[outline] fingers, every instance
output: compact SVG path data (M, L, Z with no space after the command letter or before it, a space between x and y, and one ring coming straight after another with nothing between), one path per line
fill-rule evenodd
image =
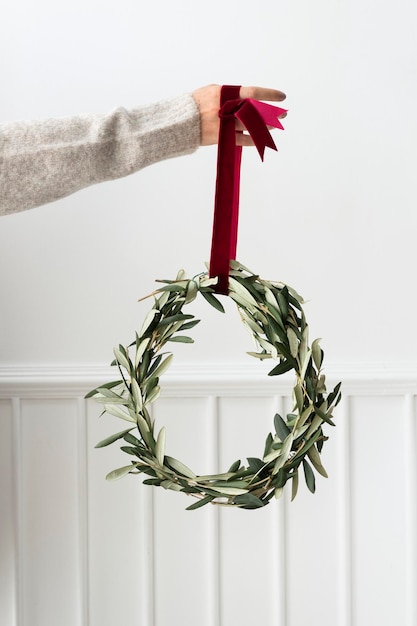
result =
M238 120L237 121L236 119L235 124L236 131L245 131L246 129L242 123ZM283 119L287 116L287 112L284 112L278 116L278 119ZM269 126L268 124L268 129L270 130L274 130L275 127L273 126Z
M242 99L247 98L251 98L257 100L269 101L276 102L280 102L286 99L286 94L279 90L267 88L252 86L245 87L243 86L240 90L240 96Z
M236 145L246 147L252 146L254 145L253 141L250 136L250 135L242 133L243 132L237 132L236 135Z
M200 145L209 145L217 143L218 139L218 135L219 121L218 112L220 104L220 95L221 89L220 85L210 85L196 90L192 94L199 109L201 125L201 130ZM281 102L287 97L282 91L274 89L254 86L240 87L240 96L242 99L251 98L255 100L274 102ZM249 136L243 134L238 139L238 145L248 146L253 144ZM245 129L240 122L237 122L236 127L237 131L241 131ZM280 118L285 117L285 113L283 113Z

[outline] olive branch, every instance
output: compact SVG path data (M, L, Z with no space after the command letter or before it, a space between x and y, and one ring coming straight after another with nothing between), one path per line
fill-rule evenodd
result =
M213 288L216 280L203 273L189 280L181 270L175 280L158 281L164 284L147 297L154 297L154 305L145 318L140 331L131 345L115 347L113 364L119 371L118 379L92 390L86 397L92 397L103 405L103 411L130 423L129 428L116 433L97 444L98 449L122 440L121 450L132 457L130 464L112 471L106 478L110 480L120 478L128 474L145 474L144 484L182 492L197 499L187 510L193 510L209 503L251 509L263 507L274 497L280 497L288 480L292 481L292 500L296 495L302 470L309 491L315 492L315 472L328 477L321 461L321 454L324 443L328 438L323 431L324 423L334 427L333 412L341 397L340 383L327 395L324 375L321 371L324 353L317 338L309 347L308 327L302 307L303 299L292 289L283 283L264 280L236 261L231 261L229 280L229 296L236 304L242 321L254 339L256 350L248 353L256 359L277 361L268 376L275 376L294 370L293 410L284 418L277 413L273 418L274 432L267 435L263 452L260 457L249 457L245 466L239 460L233 463L226 472L212 475L197 475L181 461L166 454L166 432L163 426L156 435L154 422L148 408L160 395L159 379L172 363L173 353L163 351L167 343L192 343L193 339L185 333L201 322L191 314L184 313L183 308L195 300L199 294L219 312L225 311Z

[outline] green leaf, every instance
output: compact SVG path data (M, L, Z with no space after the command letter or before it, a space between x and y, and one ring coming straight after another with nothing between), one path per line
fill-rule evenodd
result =
M211 502L215 499L214 496L209 495L205 497L200 499L199 499L193 504L186 508L187 511L195 510L202 507Z
M170 456L165 455L165 459L166 463L176 472L188 478L195 480L197 479L197 477L192 470L180 461Z
M164 325L169 325L176 322L181 321L185 322L186 321L194 318L195 317L191 314L187 314L179 313L177 314L162 318L159 323L159 327L166 326Z
M307 486L309 490L313 493L315 492L315 477L312 469L306 459L303 459L303 465L304 475Z
M321 462L321 458L319 453L314 444L313 446L312 446L308 449L307 453L310 460L312 464L319 474L320 474L327 479L328 475L326 471Z
M125 406L129 405L129 401L127 397L122 397L115 394L111 397L107 396L99 396L94 398L95 402L102 404L109 404L113 405L117 404Z
M207 483L207 482L223 480L226 481L228 480L236 477L236 473L235 472L231 473L229 470L229 472L220 474L206 475L201 475L197 477L199 483Z
M277 300L283 320L285 321L287 319L288 313L288 289L284 286L277 294Z
M281 456L282 446L283 445L279 444L281 446L278 448L274 447L274 444L272 444L272 449L269 453L265 455L263 460L265 464L268 464L276 459Z
M144 338L137 346L135 358L135 369L137 369L144 353L146 350L149 344L150 340L149 338ZM139 339L138 335L137 338Z
M298 421L298 428L302 428L305 424L310 416L314 410L314 406L310 403L302 412Z
M239 480L229 480L227 481L218 481L214 482L210 485L210 489L211 488L223 489L224 487L229 488L237 488L242 490L248 488L249 484L247 481Z
M231 465L228 471L230 473L235 473L240 467L241 462L242 461L238 460Z
M132 445L137 447L141 447L142 445L142 443L133 435L132 435L130 431L124 436L124 440L128 443Z
M118 381L113 381L109 383L103 384L98 388L92 390L85 395L85 399L88 399L93 397L98 393L102 393L98 391L104 388L109 389L110 389L119 385L123 384L124 380L116 380Z
M189 322L184 323L179 329L179 331L188 330L193 328L198 324L199 324L201 320L197 319L194 320Z
M271 305L272 304L267 303L267 307L269 315L269 323L273 323L274 330L279 337L281 341L286 339L286 329L279 310Z
M240 315L242 319L247 325L251 331L257 335L258 334L263 333L262 327L243 309L240 309Z
M270 482L271 487L278 488L283 488L285 485L288 479L288 474L286 469L282 468L280 468L276 475L275 473L273 480Z
M311 358L311 350L308 350L304 356L304 360L301 363L302 365L300 373L300 380L304 380L306 375L307 369L309 365Z
M272 291L267 287L265 287L265 297L266 303L272 307L272 309L278 313L281 319L281 315L278 309L277 301Z
M297 451L292 460L294 461L301 457L305 456L305 455L310 448L314 445L317 440L321 435L321 428L320 430L316 430L313 435L312 433L311 439L309 434L310 430L308 432L306 436L305 434L305 442L303 447Z
M252 509L260 508L264 506L264 502L258 498L258 497L251 493L249 493L234 497L234 503L243 508Z
M270 433L268 433L265 443L263 458L265 458L270 452L272 448L273 440L272 434Z
M106 438L95 445L95 448L100 448L105 447L124 437L133 430L133 428L129 428L129 429L124 430L114 434Z
M282 497L283 491L283 487L279 487L275 489L274 494L274 495L276 499L280 499Z
M168 325L161 330L163 331L160 335L160 340L163 344L164 343L177 332L178 332L181 326L182 326L182 322L180 320L179 322L175 322L170 325Z
M121 350L122 346L120 346L118 350L118 348L114 348L113 352L119 364L123 367L130 373L133 369L133 365L129 358L128 357L126 352L123 348L123 351Z
M284 441L291 432L287 425L281 416L277 413L276 412L274 419L274 424L277 436L278 436L282 443Z
M304 424L303 426L299 427L298 426L294 432L294 441L295 441L301 437L307 431L309 427L309 424Z
M143 395L145 396L149 396L152 390L158 385L159 379L158 377L152 376L148 378L147 378L144 384L143 385Z
M200 276L200 288L201 290L208 287L211 287L217 284L219 278L215 277L208 277L207 273Z
M147 435L150 431L149 426L147 422L141 414L138 414L137 418L137 422L140 434L141 434L142 438L144 438L146 433Z
M294 358L298 356L299 341L298 337L294 330L290 327L288 327L287 332L287 336L289 344L291 354Z
M258 458L250 457L246 459L248 460L249 468L255 475L262 470L265 466L265 462Z
M248 355L256 358L262 360L273 358L271 357L273 356L269 353L262 351L264 352L257 353L259 352L247 352Z
M241 495L247 493L247 489L243 489L232 487L234 488L223 487L219 488L210 485L210 490L217 492L219 492L219 494L223 494L226 496L234 496Z
M252 274L254 273L238 261L237 260L231 259L230 262L230 266L233 270L249 272L247 273Z
M131 464L130 465L121 467L112 471L106 476L106 480L113 481L113 480L117 480L125 476L133 470L135 469L135 465Z
M299 476L298 469L294 471L292 481L292 490L291 501L293 501L297 495L299 483Z
M330 407L337 398L336 404L336 406L339 401L341 396L340 392L341 384L340 381L335 387L331 393L329 393L327 400L329 405Z
M179 336L171 337L168 340L168 341L173 342L185 343L189 344L194 343L194 340L190 337L186 336L182 336L178 335Z
M293 369L293 365L290 361L286 360L281 360L281 362L268 373L268 376L274 376L283 374Z
M160 486L161 484L161 479L159 478L152 478L143 480L143 485Z
M185 300L185 304L189 304L191 302L196 298L198 291L198 286L195 280L190 280L188 283Z
M288 459L291 451L293 441L293 437L292 433L287 436L284 442L279 455L275 462L274 469L273 467L272 473L273 475L277 474L280 469L284 466Z
M323 358L323 351L319 345L320 339L315 339L313 342L311 347L312 351L313 360L317 370L320 370L322 364Z
M136 411L141 411L143 407L143 401L141 391L139 386L135 378L131 378L131 392L134 402L136 409Z
M217 310L220 312L225 313L225 309L221 303L211 292L207 291L200 291L201 295L205 298L207 302Z
M163 466L164 462L165 448L165 436L166 434L165 427L162 427L158 434L156 442L155 451L155 455L159 464L159 465Z
M182 491L182 486L175 482L167 479L161 482L161 485L164 489L176 491Z
M120 395L114 392L114 391L103 386L104 387L97 388L97 392L106 398L115 399L121 399L123 400Z
M109 404L104 404L104 410L108 413L114 416L127 421L131 422L136 423L136 419L132 417L128 410L121 406Z
M158 288L158 292L163 292L167 291L172 292L180 292L185 291L188 281L181 281L183 282L171 283L166 285L162 287Z
M278 357L278 352L276 346L271 343L260 336L258 335L256 339L260 346L264 350L268 353L270 354L273 359L277 359Z
M229 296L233 298L235 295L244 303L250 307L257 307L257 303L256 301L248 289L242 285L240 281L230 276L229 279Z
M160 316L160 312L157 309L153 308L146 315L141 328L139 335L141 338L150 328L152 323L153 323L155 316Z
M323 421L321 417L316 414L315 414L312 421L311 422L309 429L306 434L305 437L306 440L309 440L313 433L315 433L320 426L322 425Z
M150 404L157 400L160 394L161 390L160 385L155 385L146 397L146 401L145 404Z
M294 392L297 408L299 413L301 414L303 410L304 396L300 383L297 383L294 388Z
M157 297L156 298L155 307L161 312L163 308L167 303L171 295L170 291L166 291L162 293Z
M332 426L335 426L334 422L330 419L326 413L322 410L316 406L314 408L315 413L325 422Z
M152 375L156 378L159 378L169 367L173 358L174 355L172 353L167 355L167 356L160 364L155 370Z
M127 454L129 454L140 458L140 450L137 449L137 448L129 446L121 446L120 450Z

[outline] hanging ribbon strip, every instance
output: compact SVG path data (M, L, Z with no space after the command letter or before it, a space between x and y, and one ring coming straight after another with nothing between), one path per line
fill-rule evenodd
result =
M240 99L239 95L240 91L240 86L223 86L221 91L219 116L220 124L218 146L217 173L212 243L209 273L211 277L218 277L218 282L215 288L216 293L223 294L228 294L228 289L230 261L236 257L239 206L240 172L242 147L236 145L236 134L235 123L236 119L240 121L251 137L263 162L265 147L277 150L276 146L269 131L267 126L284 129L278 118L287 110L252 99Z

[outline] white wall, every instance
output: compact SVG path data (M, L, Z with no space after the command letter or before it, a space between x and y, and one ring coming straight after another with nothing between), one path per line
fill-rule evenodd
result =
M0 110L1 119L71 114L80 111L106 111L115 106L147 102L210 82L272 85L287 91L289 112L285 133L276 133L280 154L269 153L263 166L254 152L246 152L243 166L241 219L238 258L260 274L289 282L311 302L307 310L314 336L323 336L331 361L415 361L415 345L400 328L407 316L399 313L395 301L398 293L407 313L415 306L413 279L416 190L413 171L417 151L415 4L402 0L395 5L367 0L345 2L321 1L210 2L209 7L193 2L75 2L58 5L48 0L4 0L0 30L2 88ZM0 230L2 311L1 358L4 363L74 363L107 362L113 344L128 338L144 312L135 299L148 291L157 277L173 275L180 266L196 274L209 257L215 163L214 147L186 158L157 165L129 179L94 187L53 205L3 219ZM214 352L206 332L187 359L231 360L227 350ZM242 354L241 340L236 339L229 348Z
M157 2L76 0L65 5L45 0L3 0L0 23L0 119L7 120L100 111L152 101L212 82L274 86L288 93L286 131L275 134L280 153L268 153L263 165L253 151L245 151L242 175L241 217L238 258L263 276L288 282L309 300L306 310L313 336L322 336L330 375L336 379L344 372L365 372L358 377L370 384L383 370L400 385L393 400L383 398L385 384L368 387L368 397L343 404L336 450L350 452L345 415L352 409L352 438L362 461L352 469L352 537L339 558L354 562L351 591L331 614L330 624L360 626L371 623L383 570L387 595L390 581L415 581L415 544L397 543L401 524L387 533L386 510L408 511L404 525L415 519L414 482L404 489L389 472L387 493L380 493L375 467L387 468L383 458L367 470L368 447L382 452L390 446L390 434L403 442L390 448L388 462L394 475L402 476L404 438L412 430L411 446L415 446L414 388L409 382L417 364L413 322L417 301L414 284L416 212L417 88L416 4L408 0L398 2L309 0L213 1L208 5L187 0ZM191 274L199 272L209 256L216 149L206 148L191 156L158 164L132 177L88 189L57 203L0 220L0 345L2 461L6 469L1 487L6 502L13 498L11 447L7 443L23 423L23 464L22 507L41 524L38 509L50 510L61 487L54 473L56 456L64 456L68 510L85 496L77 481L87 459L78 447L94 443L77 435L78 423L84 424L77 393L66 391L58 407L50 406L50 392L41 391L45 376L59 396L60 376L78 377L84 387L93 368L109 362L114 343L129 341L148 307L135 300L152 289L154 278L173 276L181 266ZM208 367L245 366L246 338L232 313L224 318L197 305L204 322L195 334L198 342L177 353L179 384L187 388L187 376L194 368L203 380ZM20 602L32 602L25 592L31 579L48 580L40 556L23 551L17 578L3 574L14 558L7 552L2 562L0 593L13 595L13 585L20 585ZM74 542L66 547L71 571L87 572L70 547L86 544L85 518L58 519L59 529ZM169 549L142 560L139 544L134 545L138 568L151 567L160 598L168 582L162 573L164 558L172 569L177 555ZM339 483L330 481L326 491L309 501L307 519L317 526L321 515L331 515ZM239 552L234 532L225 520L221 536L226 553L218 597L225 598L224 577ZM109 602L108 581L97 576L90 585L90 602L113 615L119 605ZM20 532L20 551L34 546L26 534L30 516L17 531L12 513L1 511L6 540ZM86 612L81 583L66 606L68 624L82 623L77 610ZM286 598L289 618L270 616L271 624L298 626L302 617L292 592ZM58 436L67 419L72 433L66 445L44 456L44 436ZM321 557L328 563L327 578L351 571L335 559L333 538ZM277 577L287 574L289 589L303 550L290 536L287 548L295 557ZM370 492L378 492L377 519L358 515ZM109 565L125 548L123 535L113 536L109 527ZM39 384L36 409L23 401L28 379ZM90 538L101 525L107 494L89 521ZM89 542L91 568L101 572L102 546ZM297 505L289 508L292 528L304 527L305 510ZM18 626L50 626L43 613L38 623L20 615ZM381 537L387 537L387 570L378 559ZM123 486L116 500L121 513L130 511ZM263 559L251 551L247 567L262 568ZM100 500L107 487L99 481L99 469L93 492ZM360 584L363 570L376 579L369 589ZM173 614L178 615L183 601L169 594ZM210 626L233 624L225 607L221 624L211 617ZM415 623L416 607L408 604L407 615L407 626ZM205 537L206 529L195 515L189 523ZM393 600L384 623L392 624L397 605ZM187 534L183 529L174 550L185 549ZM334 589L323 587L322 594L335 604ZM154 626L167 626L169 617L159 614ZM167 530L162 517L156 532L164 537ZM138 625L148 626L149 618L135 614ZM385 425L384 435L374 433L380 418ZM95 415L89 413L88 428L96 430ZM64 596L65 580L56 597L57 606ZM211 563L206 584L215 585ZM160 502L169 516L171 498ZM97 613L90 626L104 623ZM129 579L130 592L140 584ZM104 451L99 462L107 467ZM364 548L371 542L370 558ZM284 515L279 508L270 516Z

